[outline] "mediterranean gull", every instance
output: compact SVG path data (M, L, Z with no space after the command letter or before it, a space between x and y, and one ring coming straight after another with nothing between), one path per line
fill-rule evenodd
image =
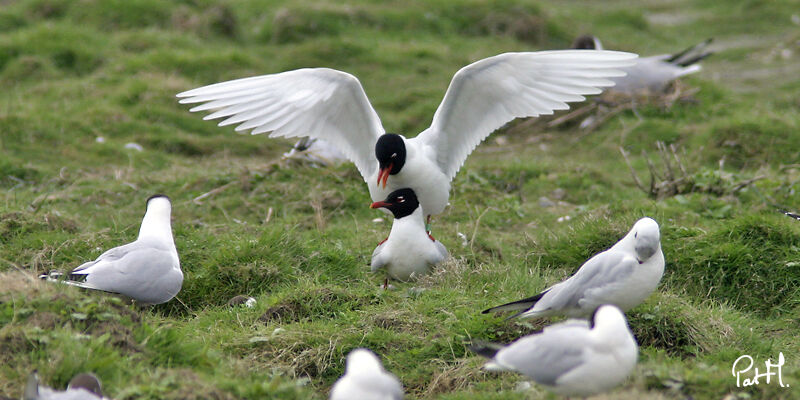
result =
M485 310L482 313L512 310L524 310L510 317L532 318L556 315L565 315L569 317L586 317L599 306L605 304L615 305L625 311L643 302L656 288L663 274L665 262L661 248L659 226L655 220L646 217L637 221L629 233L609 249L592 257L571 277L546 289L537 295Z
M404 394L402 385L395 375L385 371L378 357L369 350L361 348L351 351L347 356L345 373L333 386L330 393L329 400L399 400L403 398Z
M447 250L442 243L432 238L426 231L422 211L415 193L412 189L404 188L390 193L385 200L373 203L370 208L386 208L393 214L394 219L389 236L375 248L371 261L371 270L374 272L385 267L390 278L402 281L407 281L416 277L429 273L432 267L446 259L449 255Z
M714 53L705 50L713 39L707 40L675 54L666 54L640 58L636 60L634 65L622 68L627 74L626 76L610 78L616 83L608 92L624 93L629 95L643 93L655 94L662 93L670 82L683 76L700 71L702 67L697 63ZM576 39L572 47L576 49L601 50L603 46L596 37L589 35L583 35Z
M164 303L175 297L182 287L183 277L171 229L171 204L169 198L163 195L154 195L147 200L147 208L136 240L128 244L110 249L99 256L96 260L84 263L69 273L66 280L61 281L61 274L56 272L40 277L50 280L85 288L121 294L144 304L157 304Z
M598 94L601 88L614 85L608 78L623 76L622 68L633 65L635 54L612 51L559 50L554 51L506 53L480 60L461 69L455 74L439 107L434 114L431 126L412 139L385 132L358 79L348 73L328 68L309 68L218 83L180 93L180 103L202 103L189 111L217 110L203 119L225 118L219 126L238 124L236 131L252 130L252 134L271 132L270 137L308 137L327 140L354 163L367 184L373 202L385 199L389 193L402 188L411 188L416 192L426 217L441 213L448 203L450 183L473 149L494 131L515 118L553 114L554 110L568 110L567 102L584 101L583 95Z
M585 397L605 392L618 385L628 377L636 365L638 356L638 346L622 311L611 305L603 305L594 312L590 322L570 320L544 329L541 333L526 336L506 346L489 343L480 343L471 345L470 350L491 360L483 368L490 371L514 371L529 377L535 382L560 395Z
M100 400L105 399L102 394L100 381L94 374L84 373L77 375L71 379L65 392L60 392L44 386L40 386L37 371L35 371L29 375L23 396L23 400Z

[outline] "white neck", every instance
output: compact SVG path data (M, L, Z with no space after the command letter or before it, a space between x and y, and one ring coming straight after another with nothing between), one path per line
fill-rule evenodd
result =
M395 219L392 228L392 232L396 229L419 229L425 232L425 223L424 221L422 207L418 207L409 215L399 219Z
M158 242L163 243L172 248L175 248L171 227L171 212L169 205L157 204L150 204L142 221L139 233L138 240L156 239Z

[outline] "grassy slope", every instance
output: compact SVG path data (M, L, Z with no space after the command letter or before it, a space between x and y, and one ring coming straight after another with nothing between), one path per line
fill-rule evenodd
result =
M543 325L482 316L478 310L532 293L572 273L589 255L615 242L637 218L649 214L661 223L667 270L659 292L628 315L643 349L634 377L609 398L800 398L796 391L763 384L745 391L736 388L729 367L740 354L751 354L760 363L782 351L787 358L783 380L799 386L800 224L774 212L771 203L798 206L800 170L781 166L799 163L798 79L797 29L788 18L799 2L648 2L631 11L625 2L549 2L538 5L494 1L442 2L319 2L191 1L179 2L30 0L4 3L0 15L0 215L0 394L19 396L27 373L37 367L46 383L62 388L77 371L97 371L110 395L118 399L257 398L324 398L332 382L343 372L343 355L361 345L379 352L386 367L401 378L411 398L519 399L517 374L482 374L479 359L464 349L471 337L508 342ZM386 293L377 290L380 278L367 273L368 256L391 224L369 222L380 215L366 207L370 200L354 168L288 168L275 162L290 142L238 135L203 121L175 102L174 93L212 82L303 67L328 66L358 75L388 130L412 135L427 126L452 74L466 63L502 52L567 47L574 32L598 33L610 47L650 54L671 51L714 36L720 50L688 84L700 88L695 102L680 102L667 111L650 105L617 116L586 137L574 128L496 134L478 149L456 178L449 211L436 221L435 231L455 258L434 276ZM147 195L167 192L174 200L174 231L186 279L179 300L150 309L133 309L110 297L41 284L27 277L47 270L69 268L135 236ZM647 171L642 149L654 154L656 139L682 147L691 173L711 187L731 187L731 181L762 175L766 178L732 196L696 192L654 202L635 187L617 147L626 147L642 177ZM253 310L225 306L235 294L251 294L260 301ZM542 209L537 200L559 188L565 190L564 204ZM226 189L198 204L191 199L227 184ZM130 141L144 146L143 153L122 149ZM548 397L535 386L526 397ZM459 232L472 240L464 247Z

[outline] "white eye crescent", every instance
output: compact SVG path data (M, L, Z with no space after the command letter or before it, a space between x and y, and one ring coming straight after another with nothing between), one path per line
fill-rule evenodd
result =
M393 153L391 156L391 158L395 158L397 155L397 153Z
M402 197L399 197L397 198L398 202L402 203L403 202L405 201L404 197L400 196Z

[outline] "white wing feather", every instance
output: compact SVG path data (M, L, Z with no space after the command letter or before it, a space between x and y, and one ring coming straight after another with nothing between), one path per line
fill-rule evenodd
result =
M365 180L378 167L374 154L374 147L378 137L384 133L379 117L371 105L358 79L348 73L326 68L307 68L269 75L241 79L219 83L187 91L176 95L183 98L180 103L205 103L191 109L191 112L216 110L203 119L226 118L218 126L238 124L236 131L252 129L252 134L271 132L270 137L295 137L308 136L328 141L354 163Z
M600 87L614 86L608 78L626 75L619 69L632 65L636 54L612 51L561 50L552 51L501 54L475 62L459 70L454 76L441 104L435 113L431 126L419 135L419 139L428 144L436 151L436 161L450 180L454 177L472 150L492 132L515 118L552 114L554 110L564 110L569 108L566 102L583 101L585 95L601 93Z

